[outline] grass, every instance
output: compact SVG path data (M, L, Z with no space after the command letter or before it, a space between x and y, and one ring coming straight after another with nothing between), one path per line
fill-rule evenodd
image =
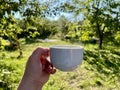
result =
M82 63L77 69L71 72L64 72L57 70L56 74L52 75L51 76L49 80L45 85L43 88L43 90L120 90L119 85L120 87L120 78L119 80L120 72L120 48L114 46L110 47L110 46L105 48L102 50L97 49L97 45L86 44L88 45L83 45L85 49L83 62ZM45 47L49 47L53 45L60 45L67 44L65 45L72 44L72 43L59 40L55 42L40 42L26 43L24 39L22 41L21 39L23 51L23 58L17 59L16 60L18 53L17 51L8 52L10 51L2 51L2 53L0 53L0 79L5 82L8 82L4 85L8 85L6 90L10 90L9 89L12 88L11 90L16 90L17 87L19 82L20 81L24 71L25 65L26 62L29 56L34 49L39 46ZM81 45L83 44L77 43L73 43L76 45ZM3 72L10 72L10 74L7 74ZM5 90L5 89L0 88L0 90Z

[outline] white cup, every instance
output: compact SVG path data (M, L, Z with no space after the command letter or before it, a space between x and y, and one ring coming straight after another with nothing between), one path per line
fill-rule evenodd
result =
M50 56L51 62L55 68L56 68L62 71L71 71L77 68L82 62L84 49L82 46L74 46L70 45L72 46L68 45L60 45L58 46L51 46L50 49Z

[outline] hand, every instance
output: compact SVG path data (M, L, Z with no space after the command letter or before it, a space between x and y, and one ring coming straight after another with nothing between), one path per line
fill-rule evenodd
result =
M29 58L27 63L26 66L25 72L22 80L20 85L19 86L18 90L40 90L47 81L48 81L50 74L54 74L56 70L55 70L50 62L45 59L49 56L49 49L40 47L39 47L34 51L33 52ZM29 85L30 86L25 86L25 85ZM31 87L33 88L30 88Z

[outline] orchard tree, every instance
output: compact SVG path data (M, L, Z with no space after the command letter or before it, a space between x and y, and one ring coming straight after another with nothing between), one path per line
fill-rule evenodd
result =
M18 25L17 21L18 23L17 18L16 20L13 16L9 16L9 18L2 18L1 20L0 27L2 27L1 30L0 35L1 33L1 37L7 37L10 43L10 49L18 49L19 51L19 53L18 58L22 57L22 50L21 45L19 41L18 34L20 34L22 30Z
M59 8L62 8L63 11L66 12L74 13L75 17L80 16L78 15L82 14L84 15L83 20L89 19L88 20L90 21L90 25L92 29L90 29L94 34L96 36L99 38L99 48L102 49L103 40L107 40L106 39L110 41L113 37L114 38L116 31L119 30L120 26L120 2L117 0L73 0L75 1L69 0L68 2L68 0ZM84 27L82 31L85 30Z
M48 38L46 37L50 36L51 32L54 32L51 34L55 34L53 33L57 32L50 27L53 27L50 22L46 17L48 16L52 16L50 12L54 12L55 11L50 11L51 9L50 10L51 6L52 8L51 3L55 1L56 0L49 1L33 0L28 0L25 4L23 9L21 10L22 12L22 16L25 18L21 21L25 24L19 23L22 25L20 25L23 30L24 31L21 33L25 34L23 33L29 33L29 37L28 35L27 38L30 37L36 37L40 36L40 38ZM32 33L31 31L32 29ZM44 34L46 35L43 35Z
M20 53L18 57L21 57L22 55L22 50L18 39L17 34L21 32L22 31L20 27L19 27L17 23L18 23L17 19L16 19L13 17L15 12L20 12L20 10L22 6L25 2L25 0L17 0L19 1L11 0L0 0L0 37L6 37L8 38L10 42L10 46L12 46L14 42L15 43L17 44L15 45L17 49L18 48L19 49L19 53Z
M88 13L87 17L90 21L91 25L93 29L93 33L94 31L97 37L98 35L99 41L99 48L102 49L103 40L107 39L112 40L112 37L113 39L117 30L120 30L118 29L120 25L119 26L120 22L119 19L120 17L117 16L120 16L120 3L114 0L93 0L90 8L89 9L89 15Z
M18 34L19 34L24 31L23 30L23 29L32 34L32 36L35 36L37 34L36 29L39 25L37 27L37 23L41 21L35 21L37 18L35 17L44 17L44 13L48 13L47 12L46 8L48 7L48 3L41 3L41 1L39 0L0 0L0 37L8 36L6 37L10 40L10 44L14 43L13 42L13 40L16 44L17 43L20 53L19 57L20 56L22 56L22 50L21 50L19 41ZM15 19L14 15L16 12L20 12L21 16L22 17L23 17L26 22L25 23L24 28L21 29L20 24L19 22L19 25L17 19ZM36 32L33 33L28 31L32 29L31 28ZM42 2L44 2L43 0ZM36 24L35 22L36 22L37 22Z
M69 26L68 25L69 21L67 20L65 16L61 16L58 20L57 22L58 26L57 24L58 31L60 35L60 38L63 39L64 39L65 35L67 35L69 31L68 28Z

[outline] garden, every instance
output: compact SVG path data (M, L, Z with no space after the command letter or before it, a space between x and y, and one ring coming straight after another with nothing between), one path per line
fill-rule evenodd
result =
M1 0L0 11L0 90L16 90L23 75L25 69L26 63L29 57L33 50L39 46L45 47L49 47L55 45L78 45L84 47L84 54L83 58L82 63L79 67L74 70L70 72L64 72L57 69L56 73L50 76L50 78L43 88L43 90L120 90L120 49L120 2L116 0L115 1L111 0L110 1L106 0L90 0L86 1L82 0L66 0L63 2L60 0L56 1L56 0L43 1L39 0ZM56 17L59 19L55 20L55 18ZM70 14L70 16L66 15Z

